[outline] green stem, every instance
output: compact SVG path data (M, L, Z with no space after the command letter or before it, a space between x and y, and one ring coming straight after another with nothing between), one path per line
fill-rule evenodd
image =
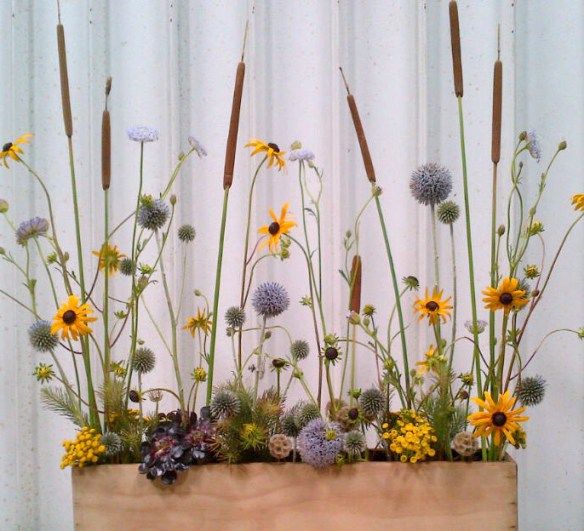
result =
M431 215L431 225L433 246L434 262L434 286L437 290L440 285L439 258L436 223L435 207L433 203L430 205Z

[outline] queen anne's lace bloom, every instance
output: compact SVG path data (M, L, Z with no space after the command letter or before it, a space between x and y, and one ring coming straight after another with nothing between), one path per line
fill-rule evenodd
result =
M157 129L147 126L135 126L127 129L127 134L129 139L133 141L143 143L148 142L152 142L158 140L159 133Z

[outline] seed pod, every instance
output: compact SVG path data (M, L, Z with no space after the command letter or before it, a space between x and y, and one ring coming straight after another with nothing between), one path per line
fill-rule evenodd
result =
M502 62L498 59L494 65L493 90L492 130L492 149L491 158L493 163L496 164L500 161L501 141L502 106Z
M350 278L352 283L351 287L350 302L349 309L357 315L360 313L361 295L362 269L362 263L360 255L355 255L353 258Z
M62 24L57 24L57 37L58 49L59 65L63 115L65 132L68 137L72 137L73 131L71 105L68 75L64 28Z
M224 171L224 178L223 183L224 189L230 188L232 184L237 142L240 114L242 96L245 71L245 62L240 62L237 67L236 78L233 97L230 123L226 151Z
M103 110L102 119L102 188L104 191L109 189L111 181L111 126L109 109Z
M453 66L454 82L455 95L458 97L463 97L463 78L461 56L461 50L460 33L458 11L457 2L453 0L449 4L450 30L451 34L451 42Z

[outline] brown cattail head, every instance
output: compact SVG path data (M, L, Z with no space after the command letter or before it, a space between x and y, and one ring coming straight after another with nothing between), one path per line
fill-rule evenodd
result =
M236 151L240 114L242 96L245 71L245 62L240 62L237 67L235 84L233 96L231 116L226 151L223 183L224 189L230 188L232 184Z
M461 50L460 33L458 11L457 2L453 0L449 3L450 26L451 38L451 42L453 65L455 95L458 97L463 97L463 78L461 56Z
M501 60L497 60L494 65L493 90L492 130L492 149L491 158L493 163L496 164L500 161L501 143L502 108L502 77L503 73Z
M105 88L105 94L106 98L108 97L111 91L112 85L112 78L113 77L109 76L106 81Z
M353 121L361 151L367 177L371 183L375 183L376 179L375 172L368 146L366 137L360 118L354 96L349 93L347 100Z
M362 271L362 263L360 255L355 255L352 260L351 275L350 279L352 284L351 285L350 301L349 310L358 314L360 313L361 299Z
M105 109L102 116L102 188L104 191L109 189L111 180L111 127L109 110Z
M64 124L65 132L68 137L72 137L73 131L71 105L67 65L65 38L64 27L60 22L57 26L57 33L58 53L59 61L60 81Z

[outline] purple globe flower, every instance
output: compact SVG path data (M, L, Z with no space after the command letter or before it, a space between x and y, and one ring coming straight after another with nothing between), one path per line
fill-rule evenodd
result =
M331 465L335 463L337 456L343 449L343 439L341 426L333 422L326 422L319 418L309 422L301 431L297 439L298 448L302 461L317 468L323 468Z
M284 312L289 307L289 297L285 288L277 282L267 282L259 285L255 290L252 301L252 305L258 314L268 318L277 316Z
M16 240L18 244L24 246L30 238L41 236L45 236L49 228L49 223L45 218L35 217L20 224L16 231Z
M410 189L413 196L418 202L424 205L434 205L442 202L450 195L452 188L452 176L449 170L436 163L430 162L419 167L412 173L410 181Z

